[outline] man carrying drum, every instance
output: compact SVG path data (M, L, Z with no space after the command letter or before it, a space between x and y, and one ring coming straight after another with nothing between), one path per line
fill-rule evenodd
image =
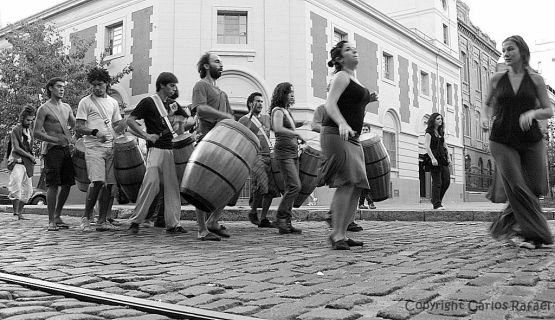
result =
M142 99L129 116L127 123L133 132L147 141L148 153L146 164L146 172L138 194L135 210L133 215L129 218L131 222L128 232L134 234L138 233L140 224L145 220L150 206L162 187L164 195L164 214L167 233L178 234L187 232L179 223L181 213L179 187L176 172L172 147L172 139L177 136L168 118L168 111L163 103L174 94L178 80L174 74L169 72L161 72L156 81L156 94ZM146 132L142 130L137 120L144 119Z
M61 212L69 194L71 186L75 184L74 178L73 165L70 148L73 144L73 139L69 131L68 126L72 128L75 126L75 119L71 107L66 103L62 102L66 83L61 77L55 77L48 81L45 88L45 92L49 100L39 107L34 127L34 135L36 139L43 141L41 148L41 153L44 157L45 182L47 187L47 205L49 216L49 222L48 231L57 231L61 228L68 228L70 227L61 220Z
M86 74L93 93L81 99L77 110L75 131L84 136L83 140L85 147L85 159L88 177L91 182L88 187L85 208L80 226L81 231L91 231L90 221L97 199L99 203L99 216L96 227L96 231L118 230L118 229L106 221L107 212L111 210L112 198L112 186L116 183L114 167L113 141L116 136L115 130L123 132L124 126L117 101L106 94L111 82L111 78L107 70L99 67L94 67Z
M261 114L264 102L261 93L255 91L247 98L247 105L249 113L239 119L239 123L243 124L253 132L259 139L261 147L257 160L251 172L251 210L249 214L249 220L260 228L275 228L274 224L267 219L267 213L274 197L280 196L276 189L271 169L271 164L270 153L271 143L269 139L270 133L270 116ZM261 219L258 219L257 210L260 206L262 208Z
M221 75L223 70L223 66L219 56L208 52L201 56L197 64L197 68L201 78L195 85L193 89L192 104L192 110L197 114L199 121L199 125L197 131L199 134L197 140L199 141L216 125L218 121L226 119L233 119L232 111L230 105L227 94L216 86L216 81ZM198 209L196 209L198 228L198 239L205 241L220 241L222 236L226 238L231 236L220 226L218 220L223 210L223 206L213 211L206 220L208 213Z

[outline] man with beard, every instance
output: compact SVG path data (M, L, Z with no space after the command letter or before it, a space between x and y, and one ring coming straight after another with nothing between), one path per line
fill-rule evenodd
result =
M99 215L96 230L101 231L114 230L113 226L106 221L107 213L111 209L112 197L112 187L116 182L114 168L113 141L116 135L115 130L120 131L124 130L122 119L117 101L106 94L111 81L108 71L102 68L94 67L87 73L87 80L91 86L92 94L82 98L78 106L76 117L76 132L84 136L85 158L88 176L91 182L88 188L85 207L80 227L82 231L91 231L90 220L95 204L99 199Z
M49 80L46 85L45 92L49 100L38 108L37 112L37 116L33 131L36 138L43 141L41 148L41 152L44 157L45 182L47 187L47 205L49 216L49 222L48 231L56 231L60 228L67 228L70 227L61 220L61 212L69 194L70 187L75 184L74 178L73 165L70 147L74 143L72 137L68 129L69 125L72 129L75 125L75 119L71 107L67 104L62 102L65 88L65 81L61 78L57 77Z
M266 218L268 211L274 197L279 196L278 192L274 186L275 185L272 174L271 167L270 153L271 143L269 139L270 133L270 116L261 114L264 101L261 93L255 91L247 98L247 105L249 113L239 119L239 122L251 130L259 139L261 148L254 166L251 172L251 210L249 214L249 221L261 228L275 228L274 224ZM260 221L258 218L257 210L260 206L262 208Z
M174 94L178 80L174 74L169 72L161 72L156 81L156 94L142 99L137 105L128 118L127 123L134 133L147 141L148 153L146 164L146 172L138 194L135 210L133 215L129 218L131 222L128 232L132 234L137 234L139 230L139 224L143 223L148 213L150 206L160 191L163 190L164 214L167 233L178 234L187 232L179 223L181 213L179 188L172 147L172 138L177 136L168 118L168 110L164 102ZM144 119L146 132L142 130L137 120Z
M195 85L193 89L192 102L192 110L196 111L199 121L199 126L197 129L199 141L216 125L218 121L226 119L233 119L232 111L230 105L227 94L216 86L216 80L220 77L223 70L223 66L219 56L208 52L201 56L197 64L197 68L201 79ZM197 208L196 211L198 227L198 239L205 241L220 241L222 236L227 238L231 236L220 226L218 221L224 207L217 209L211 213L208 219L206 219L207 213Z
M19 116L20 123L11 130L10 135L10 139L8 145L8 166L10 173L8 188L9 192L9 197L13 202L13 214L20 220L26 220L22 214L24 205L28 202L33 193L32 178L36 161L32 150L33 140L33 136L31 132L30 127L34 120L36 109L28 104L22 111Z

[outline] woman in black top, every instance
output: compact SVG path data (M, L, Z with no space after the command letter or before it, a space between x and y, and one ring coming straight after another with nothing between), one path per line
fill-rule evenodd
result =
M450 184L450 175L449 160L446 147L444 133L444 120L442 115L438 113L434 113L428 118L427 127L425 135L425 148L427 153L430 157L432 162L431 177L432 175L432 196L431 200L434 209L443 210L442 200Z
M503 188L509 203L505 210L495 219L490 228L491 235L498 240L508 240L522 247L531 249L553 243L552 235L542 211L538 197L547 192L545 156L545 147L537 120L549 119L553 114L543 78L529 67L530 50L521 36L511 36L502 42L502 51L508 70L494 75L491 79L489 86L490 93L487 103L486 115L492 115L493 122L490 137L490 149L502 181ZM495 191L490 194L496 195L500 193ZM497 202L495 196L490 200Z
M345 41L341 41L330 51L331 59L327 64L331 67L335 67L335 74L332 80L326 104L326 112L322 124L320 140L323 154L325 159L321 168L319 185L327 184L330 188L337 188L334 194L331 205L333 231L329 238L334 250L349 250L351 246L362 246L364 243L347 238L346 233L348 225L353 219L356 212L359 198L362 189L369 189L364 160L364 155L359 139L364 119L366 105L370 102L377 100L377 95L361 85L355 75L355 70L358 63L357 49L351 44Z

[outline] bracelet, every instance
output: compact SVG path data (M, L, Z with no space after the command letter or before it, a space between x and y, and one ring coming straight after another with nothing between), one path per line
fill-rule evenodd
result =
M100 131L98 129L94 129L91 131L91 135L93 136L97 136L95 135Z

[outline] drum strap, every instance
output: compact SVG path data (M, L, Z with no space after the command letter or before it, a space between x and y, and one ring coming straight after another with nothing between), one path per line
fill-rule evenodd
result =
M253 113L249 112L246 116L258 127L265 139L269 147L272 148L272 145L264 129L264 128L258 119L257 116L251 114Z
M112 124L110 118L108 118L104 111L105 110L101 107L92 94L91 93L90 98L91 100L94 104L97 109L97 111L99 114L103 119L106 126L109 130L112 136L112 139L115 139L117 135L116 134L112 126Z
M171 123L169 119L168 120L168 115L166 110L160 97L156 94L155 94L151 96L151 97L155 103L156 106L161 117L163 118L166 125L172 134L172 135L175 139L178 136L176 132L175 132Z

